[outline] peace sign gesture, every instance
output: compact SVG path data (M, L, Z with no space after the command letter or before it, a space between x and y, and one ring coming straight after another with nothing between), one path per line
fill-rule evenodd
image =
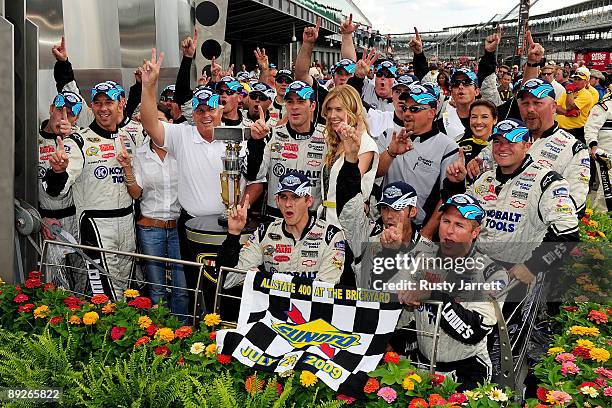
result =
M340 27L340 33L343 34L351 34L356 31L359 26L359 23L353 24L352 19L353 18L352 13L351 13L348 18L348 19L343 22L342 23Z
M419 54L423 53L423 43L417 28L415 27L414 26L415 36L410 40L409 45L410 48L414 54Z
M528 62L532 64L536 64L540 63L545 51L542 45L538 43L535 43L532 37L530 30L526 30L526 43L528 52L527 57Z
M356 64L355 76L361 78L365 78L370 70L370 68L374 62L378 59L378 54L375 48L373 48L370 50L364 49L362 57Z
M235 235L240 235L246 224L247 220L248 210L250 206L249 203L249 194L246 194L245 197L244 204L241 205L239 204L229 210L228 219L228 233Z
M307 27L304 29L303 36L303 42L305 43L309 43L313 45L316 41L318 37L319 32L321 23L321 18L317 16L316 22L316 26L314 27Z
M267 69L269 66L269 59L267 55L266 56L266 52L265 48L261 48L257 47L254 51L254 54L256 58L257 63L261 71L262 70Z
M188 37L183 40L182 39L181 46L182 50L185 57L192 58L194 57L196 51L198 38L198 33L197 28L194 28L194 32L193 37Z
M486 37L485 42L485 50L489 52L494 53L496 50L501 40L502 36L502 30L500 25L498 24L496 28L494 33Z
M142 68L142 86L154 87L156 86L159 76L160 69L164 58L164 54L165 53L161 52L158 59L157 56L157 51L153 47L152 52L151 60L145 62Z
M116 158L120 165L124 168L131 167L132 157L132 155L128 153L125 145L124 138L122 135L120 138L121 147L121 151L120 152L116 157Z
M51 155L49 159L49 163L52 169L56 173L60 173L64 172L67 168L69 163L69 158L67 152L66 154L64 143L62 137L58 136L56 142L57 146L55 152Z

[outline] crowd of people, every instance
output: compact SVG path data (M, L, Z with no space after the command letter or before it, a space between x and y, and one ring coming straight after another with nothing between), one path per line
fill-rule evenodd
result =
M390 268L382 274L373 273L368 258L406 252L415 258L437 256L453 258L480 257L485 261L464 274L473 282L497 283L500 291L513 279L529 286L538 274L553 271L578 238L578 224L590 192L592 207L611 208L609 153L612 149L612 99L606 87L612 75L582 67L570 68L544 63L544 49L527 35L527 60L521 68L497 64L496 51L502 37L499 29L485 39L485 51L475 67L440 61L429 65L418 31L409 43L414 56L410 66L399 67L393 60L379 57L371 42L353 41L359 27L349 19L341 25L342 59L331 68L332 78L326 84L314 75L312 53L319 34L319 25L305 28L293 69L277 68L262 49L254 50L258 66L253 72L225 70L213 59L193 90L189 75L198 44L197 33L181 42L182 59L175 84L158 92L159 71L164 57L154 49L150 59L135 71L136 83L128 92L111 80L94 85L89 103L81 96L63 40L51 50L57 60L54 73L58 92L39 131L39 208L47 226L58 224L83 244L103 248L193 261L184 226L190 219L224 212L220 182L226 145L215 139L215 130L222 126L248 126L251 137L242 143L240 152L243 187L240 204L229 208L227 233L214 265L292 274L302 277L370 289L419 278L400 268ZM442 301L441 333L437 366L440 371L454 371L464 390L492 377L487 340L498 319L490 302L462 302L440 290L397 290L400 302L414 307L411 321L422 331L435 324L435 312L422 302L428 299ZM71 277L70 289L87 294L98 288L120 300L138 268L143 268L153 302L169 301L173 313L187 319L191 293L200 277L179 265L148 261L135 266L132 258L110 253L88 252L91 258L109 272L104 276L90 261L83 264L88 273ZM431 339L418 335L415 359L429 362ZM434 282L457 278L452 270L430 270L421 278ZM240 239L246 224L254 216L264 221L243 245ZM402 354L411 352L401 327L390 346ZM223 287L239 287L244 276L229 273ZM44 238L55 239L52 230L44 228Z

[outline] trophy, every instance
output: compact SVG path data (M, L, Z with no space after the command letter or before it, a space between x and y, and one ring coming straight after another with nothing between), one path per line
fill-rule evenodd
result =
M240 163L240 156L241 142L250 137L250 128L245 128L237 126L228 126L224 127L215 128L214 139L219 140L224 142L226 147L224 156L222 158L223 166L223 170L220 174L221 190L221 198L225 207L224 211L218 218L219 225L227 228L228 220L229 210L240 202L240 182L241 178Z

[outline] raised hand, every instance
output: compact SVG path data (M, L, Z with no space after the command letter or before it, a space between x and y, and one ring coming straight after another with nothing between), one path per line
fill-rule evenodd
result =
M119 163L123 168L130 167L131 167L132 157L132 155L128 153L125 145L124 138L125 137L120 137L121 149L119 153L116 157L116 158Z
M406 215L405 210L400 210L400 218L397 225L390 226L385 228L381 234L380 239L381 244L386 248L399 249L402 243L403 233L404 220Z
M269 59L267 55L266 56L266 52L265 48L261 48L257 47L254 51L254 54L256 58L257 63L261 71L262 70L267 69L269 66Z
M62 137L57 136L57 146L55 152L51 155L49 159L49 163L52 169L56 173L60 173L64 172L67 168L69 163L69 158L67 152L66 154L64 143Z
M481 173L481 168L483 161L483 159L477 156L475 158L470 161L467 165L467 175L472 179L476 179Z
M464 181L467 175L467 170L465 164L465 158L463 148L459 148L458 159L454 162L449 165L446 170L446 176L449 181L457 183Z
M527 58L528 62L532 64L539 64L544 55L545 50L541 44L535 43L532 37L530 30L526 30L526 43L528 52L527 53Z
M342 142L345 156L345 160L352 163L357 163L360 146L361 138L355 128L343 122L336 130Z
M423 53L423 43L417 28L415 27L414 26L415 36L410 40L409 45L410 48L414 54L419 54Z
M70 122L68 121L67 112L67 108L64 106L62 109L62 117L60 120L58 130L59 134L63 136L67 136L71 134L72 132L72 126Z
M502 31L500 25L498 24L494 33L486 37L485 42L485 49L486 51L494 53L497 49L502 37Z
M244 201L245 204L234 206L229 210L228 219L228 233L235 235L240 235L245 226L247 222L247 217L249 206L249 194L246 194Z
M210 77L205 73L207 72L203 72L201 76L198 79L198 85L206 85L210 81Z
M59 61L67 61L68 57L67 58L67 53L65 45L65 37L63 36L62 35L61 40L59 45L54 45L52 48L52 53L58 62Z
M142 67L138 67L134 72L135 79L137 83L142 83Z
M314 45L314 44L318 38L321 22L321 18L317 16L316 22L316 26L314 27L307 27L304 29L303 36L303 43L308 43L312 45Z
M355 76L361 78L365 78L369 72L372 65L378 58L379 55L374 47L370 50L364 49L362 57L356 64Z
M145 62L142 68L142 82L143 86L156 87L159 76L160 69L164 58L164 54L165 53L161 52L158 59L157 55L157 51L153 47L152 52L151 60Z
M222 67L218 64L216 63L216 59L214 56L211 61L211 76L213 81L215 82L219 82L222 76Z
M230 64L227 71L221 71L222 78L224 76L234 76L234 64Z
M197 46L198 34L197 28L194 28L194 32L193 37L187 37L181 41L181 46L182 52L185 57L193 58L195 54Z
M359 23L353 24L352 19L353 17L351 12L347 20L343 21L340 27L340 33L343 34L351 34L355 32L359 26Z
M413 133L412 131L408 131L403 127L398 134L394 130L392 138L387 150L391 155L396 156L401 155L409 151L413 148L412 142L410 138Z
M264 139L268 133L270 129L266 123L265 119L265 115L262 106L258 104L259 117L251 126L251 137L256 140Z

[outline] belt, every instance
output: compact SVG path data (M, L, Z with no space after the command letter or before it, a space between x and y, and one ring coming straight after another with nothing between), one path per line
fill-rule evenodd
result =
M61 209L52 210L48 209L39 208L39 212L42 218L49 218L60 219L75 215L76 213L76 207L73 205L68 207Z
M128 207L118 209L106 210L86 210L83 212L85 217L92 218L116 218L125 216L129 215L133 213L133 208L131 205Z
M137 220L137 225L144 227L151 227L169 229L176 228L177 224L177 220L167 220L167 221L155 219L143 216L142 215L138 221Z

